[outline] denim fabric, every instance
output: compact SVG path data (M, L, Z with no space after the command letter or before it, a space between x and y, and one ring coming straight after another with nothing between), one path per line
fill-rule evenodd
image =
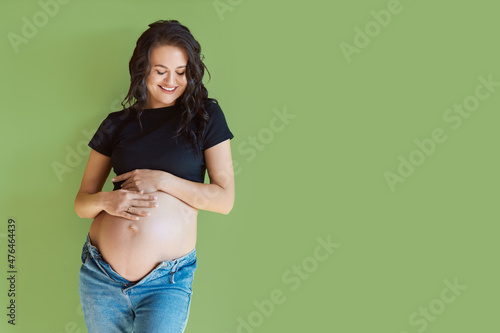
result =
M81 258L82 264L79 274L79 292L86 325L89 333L119 333L123 332L146 333L164 333L183 332L188 320L194 275L197 266L196 249L177 259L162 262L146 276L139 281L132 282L124 278L113 270L109 264L103 260L97 248L90 243L90 239L88 235L83 247Z

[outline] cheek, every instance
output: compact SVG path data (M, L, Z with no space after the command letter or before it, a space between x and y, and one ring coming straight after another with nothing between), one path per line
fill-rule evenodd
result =
M146 85L148 89L149 89L153 88L156 84L156 79L151 75L150 74L146 80Z
M187 85L187 81L184 77L182 80L178 81L178 84L181 89L180 88L181 92L180 90L181 93L186 89Z

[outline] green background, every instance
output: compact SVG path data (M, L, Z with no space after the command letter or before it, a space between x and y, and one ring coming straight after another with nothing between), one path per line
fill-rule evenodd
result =
M197 250L199 265L195 276L190 316L186 332L379 332L383 333L444 332L499 332L498 197L500 159L498 155L500 86L478 88L485 97L457 129L443 118L454 103L472 102L481 77L500 83L498 32L500 6L492 1L402 1L386 26L375 23L374 14L391 7L390 1L307 1L219 0L219 14L213 1L72 1L59 5L59 11L38 27L37 33L15 49L8 36L21 35L25 21L43 20L43 8L38 1L3 2L0 13L2 142L0 251L2 259L0 332L86 332L78 295L78 275L81 251L91 220L78 218L73 205L88 156L88 137L109 112L121 110L119 103L129 88L128 62L138 37L154 20L175 19L188 26L200 44L213 79L205 79L210 96L218 99L235 138L230 142L236 170L236 202L229 216L200 210ZM17 313L15 328L7 324L7 218L16 219ZM405 180L390 188L384 173L398 173L399 157L408 158L424 157ZM442 129L447 139L424 156L414 140L428 141L434 128ZM340 45L363 42L357 31L369 28L370 42L346 58ZM341 244L331 253L317 261L318 238ZM284 301L273 305L273 311L259 310L255 303L270 305L272 290L282 291ZM274 117L284 111L295 116L276 130ZM446 280L464 287L455 294L447 288ZM69 170L58 177L53 164L65 165ZM104 190L111 189L112 172ZM418 313L430 309L428 319Z

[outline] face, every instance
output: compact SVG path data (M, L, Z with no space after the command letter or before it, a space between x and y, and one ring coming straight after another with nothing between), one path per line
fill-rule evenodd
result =
M147 109L159 108L174 105L177 98L181 96L185 90L187 85L186 70L188 59L187 55L183 49L178 47L167 45L154 47L151 51L150 58L151 71L146 79L147 93Z

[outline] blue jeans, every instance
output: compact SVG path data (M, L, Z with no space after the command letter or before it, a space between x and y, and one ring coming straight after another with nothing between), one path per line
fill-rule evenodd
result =
M197 263L195 248L189 253L177 259L162 262L146 276L139 281L132 282L124 278L113 270L110 265L103 260L97 248L90 243L90 239L88 235L83 248L81 258L82 264L79 274L79 293L87 329L89 333L112 333L131 332L138 333L183 332L187 324L192 293L192 285Z

